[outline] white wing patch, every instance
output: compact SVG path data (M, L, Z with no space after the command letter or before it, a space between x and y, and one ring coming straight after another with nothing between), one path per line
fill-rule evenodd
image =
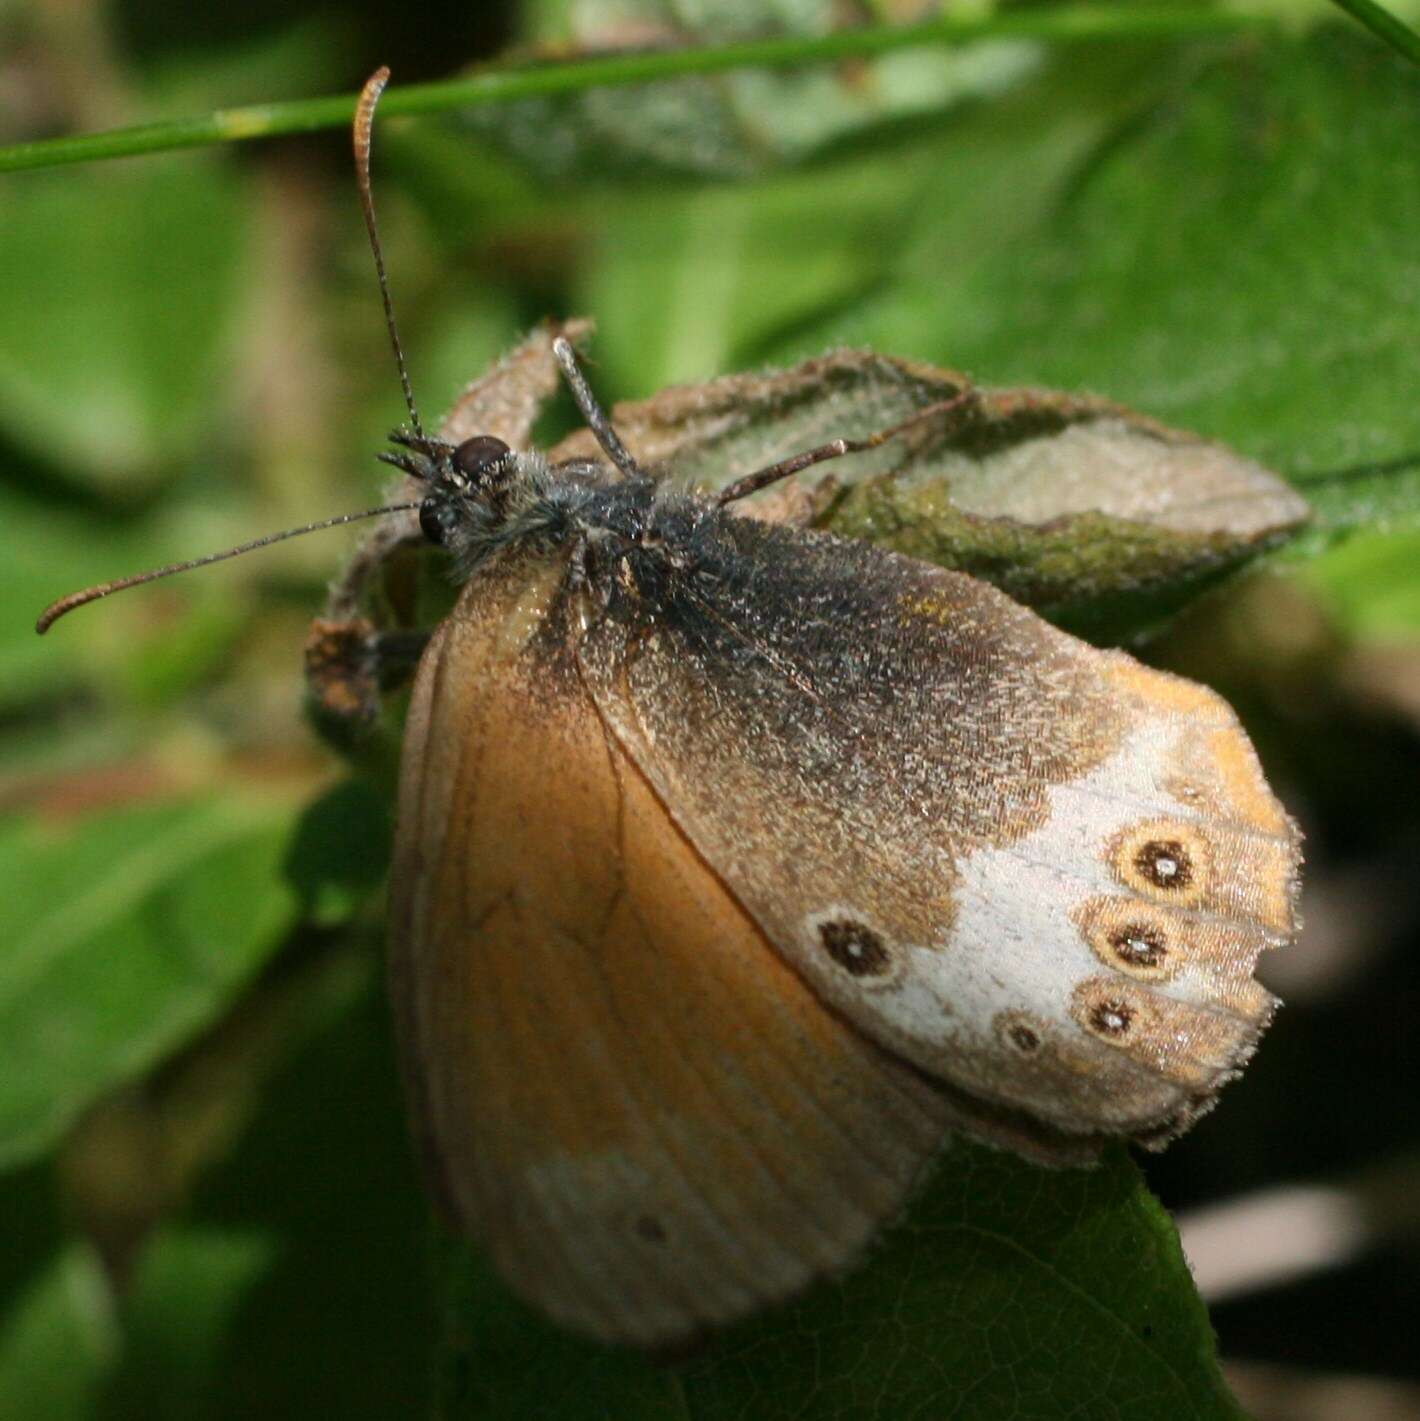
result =
M1259 951L1287 937L1291 921L1272 923L1245 882L1251 877L1282 880L1294 849L1290 838L1216 820L1175 793L1180 764L1207 775L1198 723L1185 715L1140 716L1117 750L1091 772L1049 790L1049 811L1038 828L1005 846L976 846L958 862L952 920L935 940L914 944L882 942L884 965L876 975L855 969L823 934L833 930L839 946L873 927L845 904L817 910L804 920L814 977L850 1015L921 1068L1007 1105L1025 1107L1064 1130L1110 1127L1161 1114L1161 1097L1184 1104L1211 1092L1246 1059L1271 1010L1271 998L1250 976Z

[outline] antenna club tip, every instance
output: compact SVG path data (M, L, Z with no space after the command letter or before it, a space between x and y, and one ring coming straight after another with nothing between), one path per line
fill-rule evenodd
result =
M366 80L358 97L352 130L352 135L358 166L367 166L374 110L390 76L389 67L383 66Z
M42 636L62 617L77 607L107 594L108 583L98 587L86 589L80 592L70 593L50 603L40 614L35 623L35 634Z
M107 584L103 586L65 595L49 604L40 614L35 623L35 634L42 636L60 619L75 608L105 595L107 591Z

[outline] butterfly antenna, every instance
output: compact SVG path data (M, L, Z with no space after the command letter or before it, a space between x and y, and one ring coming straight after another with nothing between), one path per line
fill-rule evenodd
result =
M376 224L370 178L370 156L374 110L389 78L390 70L383 66L365 83L357 103L353 125L353 144L358 188L363 215L375 263L387 328L395 356L405 401L415 435L423 439L423 431L393 313L386 272ZM421 506L416 502L402 502L353 513L348 513L265 536L220 552L103 583L67 595L50 604L36 621L36 631L43 635L55 621L75 609L127 589L238 556L290 538L376 516L413 510Z
M374 111L390 77L389 67L381 67L365 83L357 103L353 126L353 142L358 192L376 270L387 328L395 356L404 397L414 432L422 440L424 436L395 319L375 216L370 171L370 159Z
M36 632L43 635L55 621L75 609L120 591L241 555L286 539L376 516L417 509L418 502L404 502L337 516L268 535L223 551L99 584L67 595L50 604L36 621Z

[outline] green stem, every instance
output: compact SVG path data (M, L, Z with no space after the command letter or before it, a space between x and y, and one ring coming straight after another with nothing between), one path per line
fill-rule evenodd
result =
M1270 29L1269 19L1198 7L1126 8L1083 5L972 18L940 17L914 25L857 28L815 36L793 36L706 47L587 56L574 61L492 66L459 80L391 88L382 101L382 115L426 113L746 68L783 68L886 53L907 48L952 45L990 37L1062 41L1185 37ZM0 172L43 167L345 126L352 118L354 96L332 96L217 111L207 116L14 145L0 150Z
M1398 52L1420 66L1420 35L1397 17L1371 0L1335 0L1336 4Z

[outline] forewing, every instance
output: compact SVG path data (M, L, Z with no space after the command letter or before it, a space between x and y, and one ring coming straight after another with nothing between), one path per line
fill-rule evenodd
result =
M705 522L680 572L616 596L582 643L580 657L605 719L679 825L790 964L864 1032L949 1086L976 1134L1050 1161L1077 1158L1109 1135L1160 1143L1191 1121L1248 1057L1273 1003L1251 974L1259 951L1293 935L1298 841L1231 709L1211 691L1070 638L984 584L862 544L746 520Z
M945 1102L921 1077L827 1011L692 847L601 721L566 645L561 562L481 571L437 633L422 662L406 731L392 897L392 979L409 1087L428 1160L452 1215L480 1237L513 1287L564 1324L607 1340L664 1344L741 1315L845 1264L897 1207L944 1132Z

